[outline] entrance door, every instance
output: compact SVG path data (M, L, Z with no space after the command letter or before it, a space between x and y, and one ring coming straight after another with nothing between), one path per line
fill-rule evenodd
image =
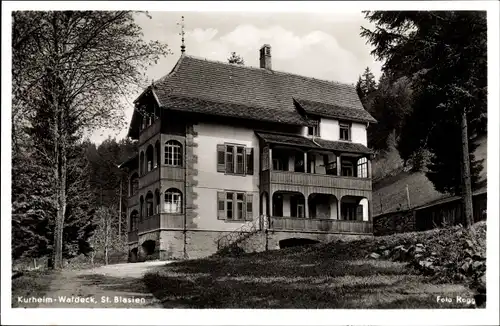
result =
M275 195L273 199L273 213L272 211L273 216L279 216L279 217L283 216L283 199L282 195Z

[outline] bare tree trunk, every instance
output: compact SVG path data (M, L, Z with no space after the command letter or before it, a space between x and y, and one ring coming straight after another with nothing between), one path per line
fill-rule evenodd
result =
M462 197L464 209L464 227L470 227L473 223L473 212L472 193L471 184L470 165L470 161L468 145L468 140L467 121L466 110L464 109L461 116L461 130L462 152Z
M120 241L121 239L121 235L122 217L122 183L123 179L121 175L120 178L120 185L119 204L119 209L118 228L118 237Z
M109 223L107 214L104 214L105 221L104 234L104 242L105 260L105 265L108 265L108 245L109 241L108 237L109 233Z

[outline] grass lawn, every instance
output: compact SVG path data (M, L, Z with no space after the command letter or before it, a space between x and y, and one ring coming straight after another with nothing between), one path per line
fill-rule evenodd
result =
M25 307L35 307L38 305L35 303L31 304L19 304L17 298L20 297L31 297L40 298L44 296L48 291L50 287L52 281L56 275L54 271L48 270L35 270L31 271L27 271L21 276L12 280L12 308Z
M335 246L329 245L294 248L244 255L240 257L217 257L173 263L144 276L144 280L153 295L159 299L165 308L357 308L393 309L404 308L466 308L467 306L454 303L445 304L437 302L437 296L456 298L457 295L471 298L473 293L462 285L432 283L425 277L401 263L381 260L370 260L363 258L365 253L353 250L352 246L357 243L337 242Z

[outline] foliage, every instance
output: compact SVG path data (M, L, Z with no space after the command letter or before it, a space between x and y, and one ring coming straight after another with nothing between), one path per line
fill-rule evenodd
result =
M84 134L103 127L120 128L124 122L122 99L144 85L144 71L147 66L169 52L166 44L143 41L140 27L134 21L135 13L127 11L46 11L42 12L28 11L13 12L13 69L13 127L16 143L21 129L26 128L33 148L33 157L46 173L45 177L50 183L46 188L45 198L52 201L54 211L45 211L44 221L54 219L54 248L55 268L62 268L63 241L85 238L88 231L87 225L91 214L90 206L80 206L82 191L90 188L82 178L87 173L84 166L79 166L72 156ZM75 215L81 220L79 226L65 220L67 214ZM73 254L76 249L68 247L69 253ZM65 226L71 228L65 232Z
M370 95L376 91L377 87L376 83L375 78L369 67L366 67L361 77L360 75L356 84L356 90L361 101L365 107L370 104Z
M485 132L486 118L486 18L485 12L435 12L425 11L379 12L364 12L367 19L377 25L374 31L363 28L361 33L375 49L371 52L377 59L384 60L383 71L393 80L406 76L411 84L412 94L412 111L404 121L398 145L402 157L406 160L422 148L428 149L431 154L427 175L438 191L458 194L462 191L461 154L462 147L460 123L462 111L466 111L469 140L469 153L475 151L474 140L477 135ZM481 169L481 162L475 161L474 156L470 154L472 182L473 186L479 187L477 174Z
M235 53L237 52L231 52L231 56L227 59L229 63L233 64L244 65L244 59L239 55Z

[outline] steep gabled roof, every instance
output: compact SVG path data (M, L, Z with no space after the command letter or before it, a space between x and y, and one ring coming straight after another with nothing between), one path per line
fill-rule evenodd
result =
M375 121L363 107L353 85L344 84L316 79L272 70L250 67L207 60L183 55L170 74L157 81L154 86L154 93L161 106L168 109L237 117L254 118L260 120L273 121L278 117L282 123L299 124L305 124L304 119L297 110L294 103L294 97L304 106L304 110L313 112L317 115L328 117L334 117L341 116L347 120L370 122ZM201 104L216 104L205 106ZM315 108L321 105L321 110ZM310 103L317 103L313 107Z

